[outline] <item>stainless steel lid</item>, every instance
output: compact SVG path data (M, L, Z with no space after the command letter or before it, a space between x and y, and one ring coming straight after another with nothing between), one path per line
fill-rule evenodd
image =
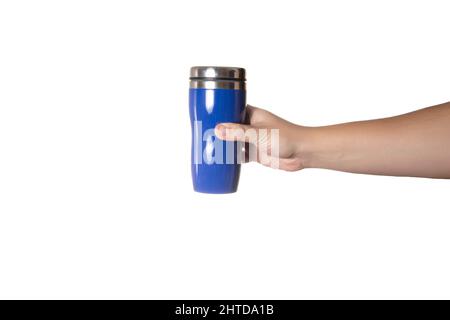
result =
M190 71L190 79L205 79L205 78L213 80L215 79L232 80L245 81L245 68L231 67L205 66L193 66Z
M190 88L201 88L214 89L218 88L225 89L234 89L245 90L245 68L231 67L207 66L195 66L190 69Z

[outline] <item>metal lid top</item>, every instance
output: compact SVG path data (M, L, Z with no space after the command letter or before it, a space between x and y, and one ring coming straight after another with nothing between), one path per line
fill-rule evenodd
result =
M218 80L228 80L245 81L245 68L231 67L207 66L193 66L190 71L190 79L193 80L199 79Z

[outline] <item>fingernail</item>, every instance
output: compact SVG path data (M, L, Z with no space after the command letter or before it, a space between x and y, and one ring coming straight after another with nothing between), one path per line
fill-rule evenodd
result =
M226 135L226 127L222 125L218 125L217 128L217 129L219 132L220 136L225 137Z

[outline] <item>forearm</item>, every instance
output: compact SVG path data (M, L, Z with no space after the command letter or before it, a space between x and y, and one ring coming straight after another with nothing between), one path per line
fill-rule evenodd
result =
M410 176L442 178L450 178L450 102L399 116L389 118L340 124L336 125L312 128L299 128L299 134L301 135L299 148L304 167L323 168L350 172L387 175Z

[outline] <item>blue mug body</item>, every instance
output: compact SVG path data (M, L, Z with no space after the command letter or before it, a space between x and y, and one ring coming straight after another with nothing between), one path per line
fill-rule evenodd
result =
M192 133L192 151L191 155L192 171L192 178L194 190L198 192L219 194L236 192L238 186L240 171L239 155L241 144L236 142L223 141L216 137L214 133L214 128L218 123L229 122L242 123L245 117L246 95L245 89L225 88L190 88L189 95L189 104Z

